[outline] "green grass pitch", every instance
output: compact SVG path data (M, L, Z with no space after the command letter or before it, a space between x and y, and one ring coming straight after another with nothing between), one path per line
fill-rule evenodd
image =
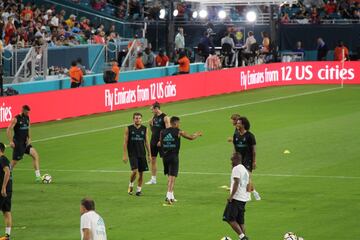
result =
M127 196L129 166L122 163L123 127L116 127L130 122L134 111L142 112L146 121L152 116L148 107L41 124L33 124L32 129L34 145L40 154L42 174L48 173L53 176L53 183L48 185L34 185L34 174L29 156L24 158L14 171L13 218L14 224L12 232L13 239L62 240L79 239L79 200L86 196L95 198L97 211L104 217L107 228L108 240L128 239L143 240L159 239L170 240L217 240L224 236L237 237L226 223L222 222L222 215L228 192L218 187L229 184L231 145L226 140L234 132L229 120L231 114L237 112L248 117L252 123L251 131L257 136L257 169L254 176L256 187L264 200L258 202L252 201L247 205L246 216L247 235L253 240L280 240L285 232L292 231L308 240L329 239L354 239L360 236L359 222L360 202L360 86L346 86L342 89L329 85L325 86L306 86L271 88L174 103L164 104L161 110L170 115L196 114L181 117L182 129L190 132L200 130L204 131L204 136L192 142L183 139L180 157L180 174L175 187L175 194L178 201L173 207L163 207L167 179L161 174L162 164L159 159L160 169L157 186L143 186L143 197ZM5 142L5 131L1 129L1 139ZM11 150L7 149L6 155L11 158ZM289 150L291 154L283 154L284 150ZM55 138L37 142L35 141L55 137ZM1 233L4 224L0 221ZM147 172L145 181L151 176Z

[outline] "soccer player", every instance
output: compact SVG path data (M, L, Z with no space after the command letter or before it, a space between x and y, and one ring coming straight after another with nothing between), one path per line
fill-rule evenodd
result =
M242 163L249 172L251 178L252 171L256 169L256 140L254 135L249 131L250 127L250 121L245 117L240 117L237 121L236 127L237 131L234 133L233 138L234 150L241 155L242 159ZM256 200L261 200L259 193L255 189L252 181L250 177L250 183L252 192Z
M107 240L106 230L105 223L103 219L99 214L95 212L95 203L92 199L86 198L85 198L81 200L80 209L81 219L80 224L81 240Z
M13 149L13 157L11 163L11 169L14 169L18 162L22 159L24 154L27 154L31 156L33 160L33 164L35 171L35 182L41 183L41 177L39 163L39 155L35 148L31 144L30 120L29 117L30 108L27 104L22 107L22 112L14 117L11 122L7 130L7 135L10 145Z
M136 196L140 196L142 187L143 179L143 172L148 171L148 167L146 157L146 149L150 160L151 156L150 145L148 139L147 127L142 124L142 113L133 113L133 124L125 128L124 139L124 143L123 160L126 164L129 158L130 162L131 170L130 181L128 190L128 194L133 195L133 189L137 174L139 175L137 188L136 192Z
M249 178L249 173L242 163L242 158L240 154L235 152L231 158L232 167L231 182L231 190L225 210L223 216L223 221L226 221L239 236L239 240L249 240L245 235L245 208L246 202L250 201L250 193L247 191L250 179Z
M160 152L160 156L162 156L160 146L159 148L158 143L160 140L160 133L163 129L171 127L170 126L170 120L168 116L160 110L160 105L157 101L152 105L151 110L154 115L152 119L150 120L150 124L152 133L151 142L150 140L151 153L152 157L151 158L151 171L152 175L150 181L146 182L146 184L156 184L157 182L156 178L157 172L157 156Z
M0 237L0 240L9 240L10 238L12 222L11 208L12 188L12 179L10 167L10 162L6 156L4 155L5 149L5 145L2 143L0 143L0 164L1 168L0 173L1 194L0 199L0 207L3 213L6 227L5 230L5 235L4 237Z
M163 152L164 170L164 174L168 176L168 186L166 198L166 202L171 205L175 200L174 193L175 178L178 176L179 164L180 137L190 140L194 140L200 136L202 136L202 132L196 132L190 135L183 131L179 129L180 125L180 118L173 116L170 120L171 127L165 129L161 131L160 142Z

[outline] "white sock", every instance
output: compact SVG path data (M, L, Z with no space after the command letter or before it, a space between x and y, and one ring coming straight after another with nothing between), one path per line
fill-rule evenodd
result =
M152 181L156 181L156 176L152 176L151 179Z
M5 230L5 234L10 235L11 233L11 227L6 227Z
M40 177L41 176L40 171L41 170L35 170L35 173L36 177Z
M129 187L133 187L134 186L134 182L129 182Z
M173 192L170 192L170 196L171 198L169 199L174 200L175 199L174 194Z
M171 200L171 193L169 192L167 192L166 198L170 200Z
M241 240L244 236L245 238L245 234L241 233L239 236L239 239Z
M137 192L141 192L141 190L142 188L138 186L137 188Z

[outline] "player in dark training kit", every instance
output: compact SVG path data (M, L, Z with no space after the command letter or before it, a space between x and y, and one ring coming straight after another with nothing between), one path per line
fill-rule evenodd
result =
M39 161L39 156L35 148L31 145L30 122L29 115L30 107L25 104L22 108L22 113L16 116L12 119L11 123L7 129L7 135L10 145L13 149L13 157L11 163L11 169L14 169L18 162L22 159L24 154L27 154L31 156L33 160L33 164L35 171L35 177L36 175L35 181L40 184L41 180Z
M0 208L3 213L6 227L5 228L5 235L4 237L0 237L0 240L9 240L10 238L12 223L11 207L12 191L12 179L10 167L10 162L4 154L5 149L5 145L2 143L0 143L0 167L1 165L0 176L1 191L0 202Z
M130 181L128 191L131 196L133 192L134 183L136 179L136 175L139 174L137 187L136 196L140 196L143 180L143 172L148 171L148 167L146 157L146 149L150 160L151 156L150 145L149 145L147 129L144 125L141 124L142 120L142 115L139 113L133 113L133 124L125 128L124 139L123 160L126 164L129 158L130 161L131 169Z
M256 140L254 135L250 131L250 124L249 120L245 117L240 117L237 121L236 127L237 129L234 134L233 137L234 150L241 155L242 159L243 159L242 163L249 172L250 176L250 182L251 190L256 200L261 200L259 193L254 189L253 183L251 179L251 175L252 171L256 169Z
M186 132L179 129L180 125L180 119L174 116L170 118L171 127L161 131L160 141L160 145L162 148L163 152L164 170L164 174L168 176L168 186L166 198L166 202L171 205L175 200L174 194L174 190L175 180L178 175L179 167L179 159L180 141L180 137L183 137L189 140L195 140L197 137L202 136L202 132L196 132L191 135L187 134Z
M156 184L157 182L156 178L157 172L157 156L160 152L160 156L162 156L160 146L159 148L158 143L160 140L160 133L162 130L170 127L170 120L168 116L160 110L160 105L157 101L152 105L151 110L154 115L152 119L150 121L150 125L152 133L152 135L150 143L152 158L151 159L151 170L152 176L150 181L146 182L146 184Z

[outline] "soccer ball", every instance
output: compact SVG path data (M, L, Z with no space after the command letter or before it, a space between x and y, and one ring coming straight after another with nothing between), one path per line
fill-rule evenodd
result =
M291 232L287 232L284 236L284 238L282 239L287 240L298 240L298 238L295 233Z
M47 174L46 174L42 176L42 181L44 184L48 184L51 183L52 179L51 175Z
M220 239L222 240L231 240L231 238L226 236L222 238Z

